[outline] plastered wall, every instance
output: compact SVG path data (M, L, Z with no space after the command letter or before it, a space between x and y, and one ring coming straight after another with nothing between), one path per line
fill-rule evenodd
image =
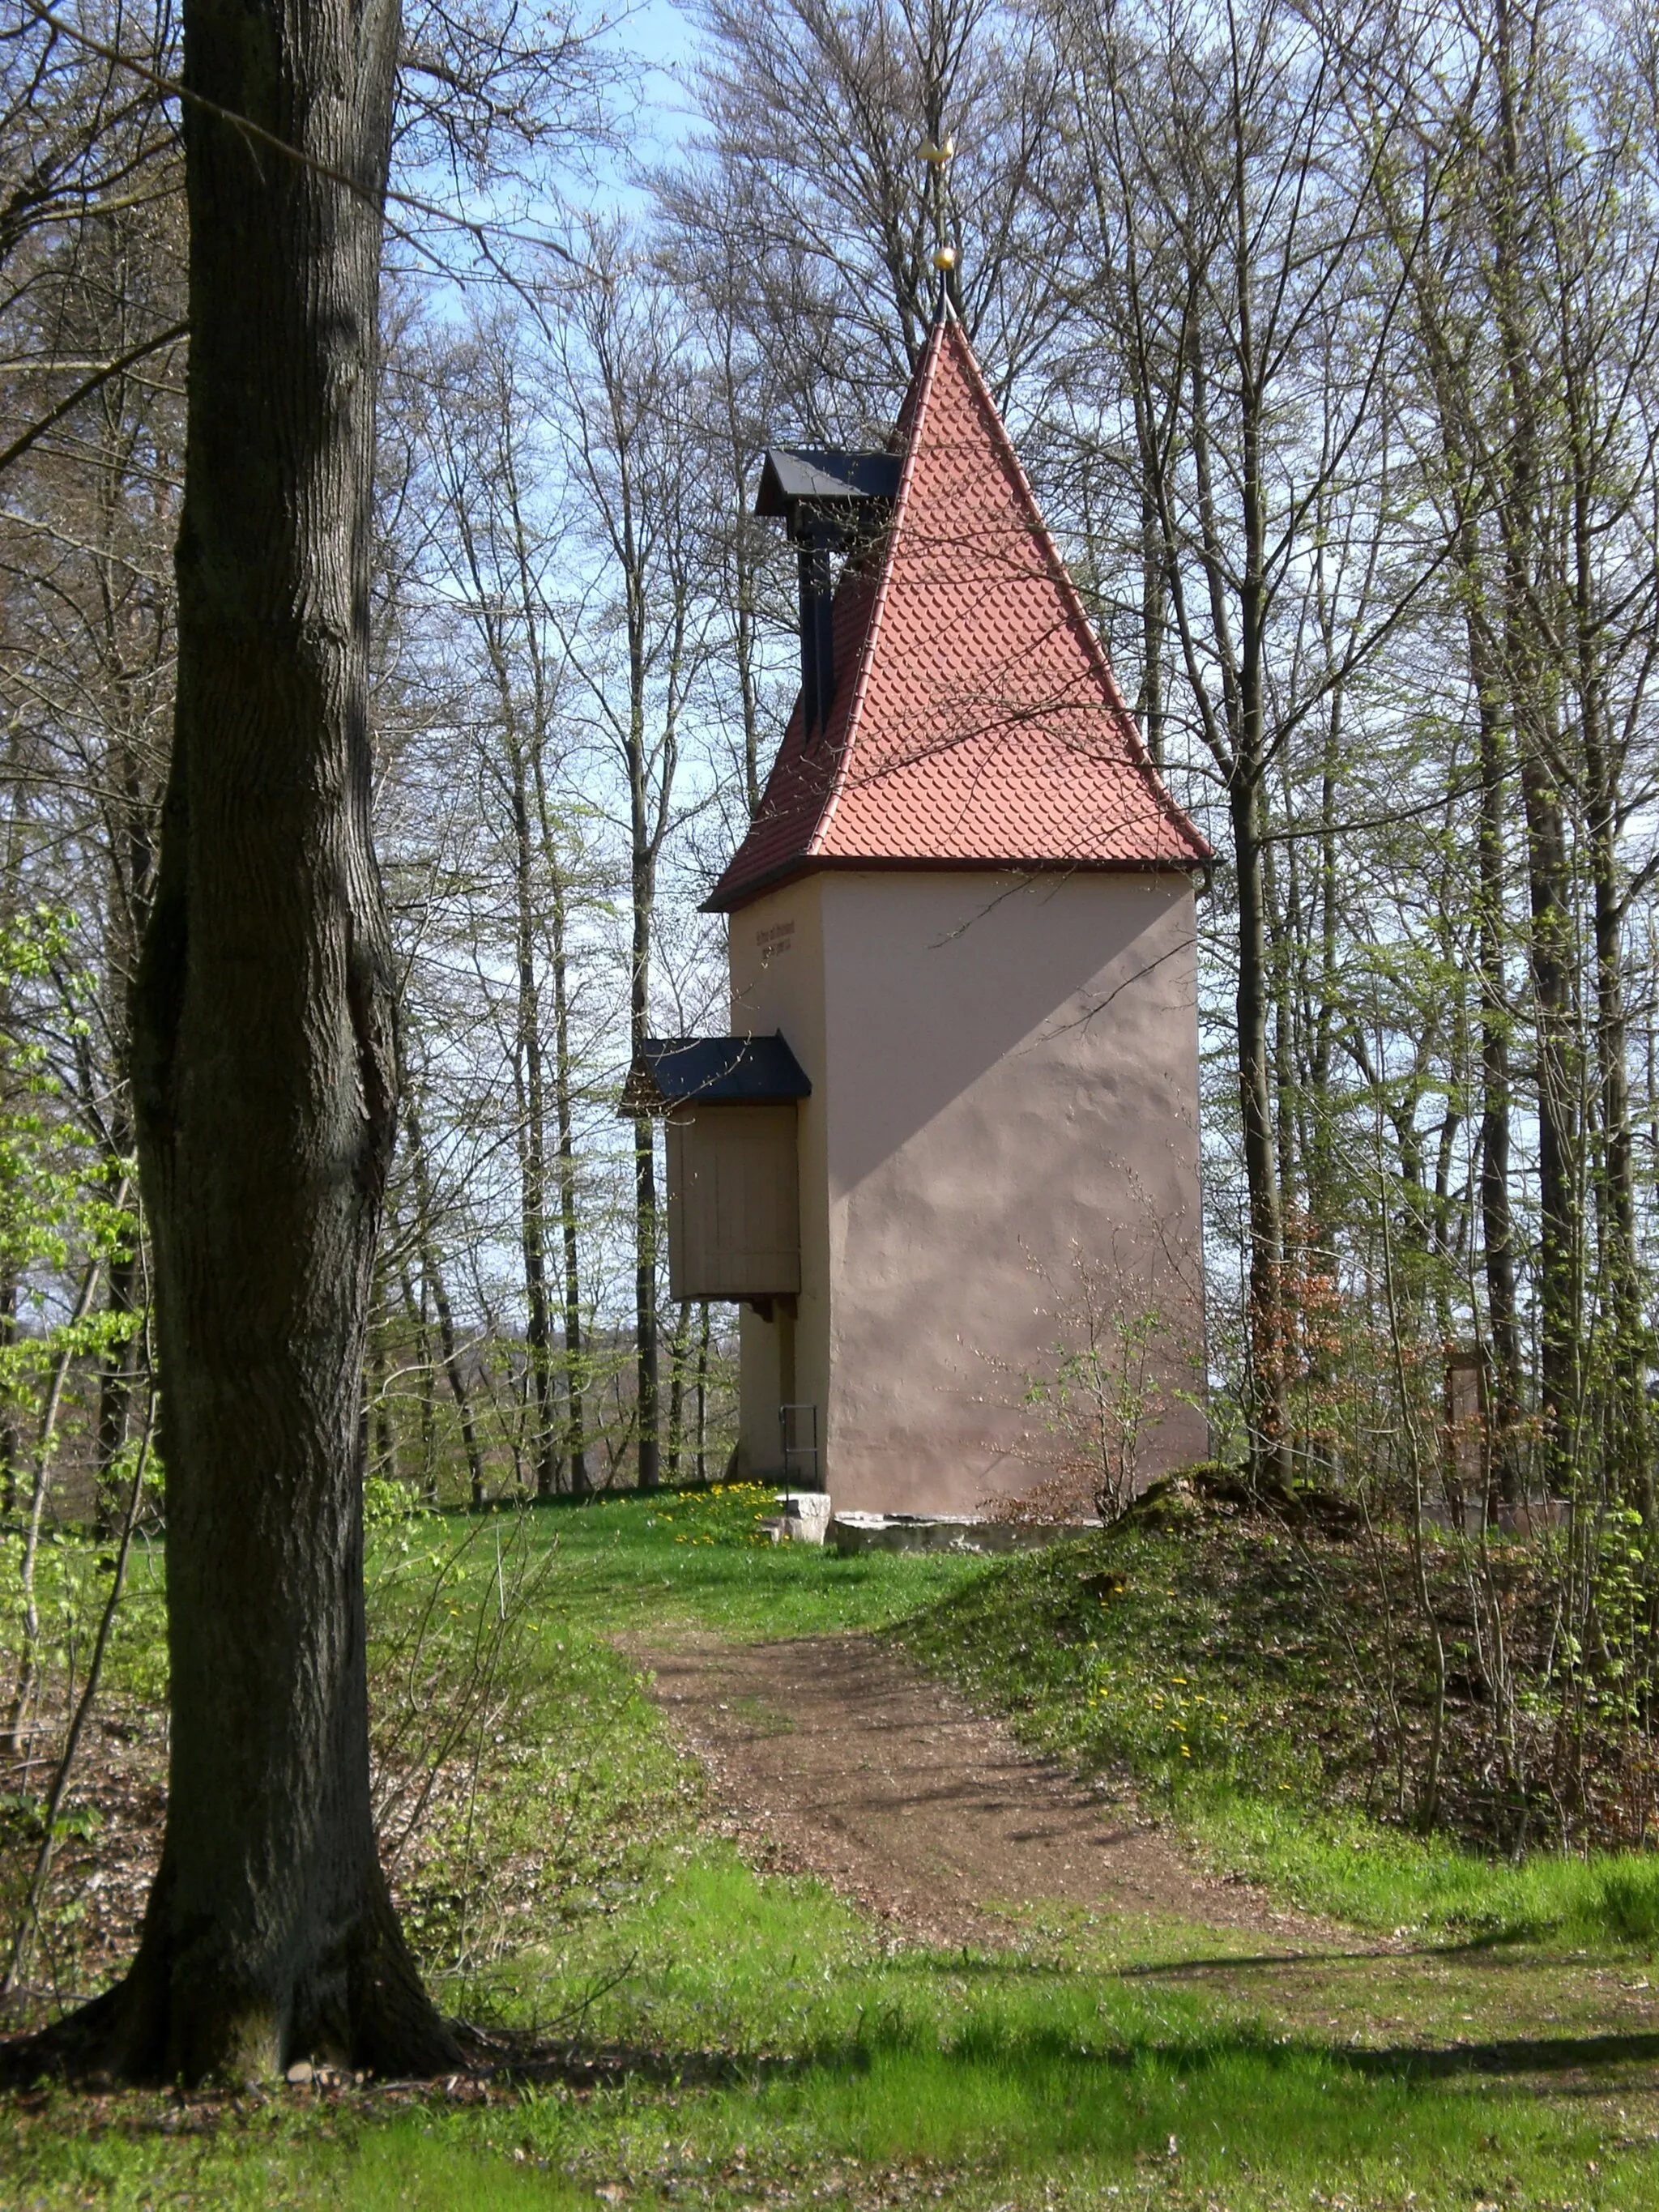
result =
M1158 1300L1193 1347L1183 1382L1197 1382L1199 1206L1193 890L1183 877L1079 872L1026 878L965 872L823 872L732 916L732 1029L782 1030L815 1085L800 1114L802 1291L793 1347L795 1397L818 1405L828 1483L839 1505L892 1510L971 1510L990 1493L1027 1487L1044 1476L1041 1419L1023 1401L1027 1374L1044 1371L1052 1346L1085 1324L1077 1256L1123 1298ZM744 1456L757 1471L777 1464L776 1415L787 1332L744 1315ZM1146 1443L1141 1474L1203 1455L1202 1415L1177 1407Z
M781 1465L777 1408L790 1388L794 1401L817 1406L822 1431L829 1402L830 1276L829 1266L828 1076L824 1036L824 974L820 878L813 876L741 909L730 917L731 1021L732 1034L782 1032L814 1087L798 1111L802 1287L793 1322L765 1322L746 1307L740 1313L742 1395L739 1449L743 1472L769 1474Z

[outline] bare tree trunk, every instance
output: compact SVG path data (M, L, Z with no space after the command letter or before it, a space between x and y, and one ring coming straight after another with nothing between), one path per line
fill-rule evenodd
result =
M536 758L536 786L540 823L543 866L550 878L555 1040L555 1111L562 1275L563 1328L568 1414L565 1441L573 1495L590 1495L592 1485L587 1465L586 1401L587 1370L582 1297L574 1115L575 1082L570 1031L568 896L564 869L554 835L539 750Z
M119 1462L128 1439L131 1406L137 1382L139 1345L132 1323L138 1278L137 1225L135 1221L131 1239L112 1254L108 1265L106 1310L127 1333L106 1352L100 1364L95 1451L94 1528L100 1542L111 1539L118 1525L121 1510Z
M167 1825L137 1958L123 1984L79 2016L72 2039L118 2074L150 2079L268 2078L313 2053L371 2069L425 2073L458 2060L404 1943L377 1856L368 1784L359 1399L371 1276L397 1115L395 1014L383 896L371 846L367 672L378 272L399 15L389 0L319 0L301 17L257 1L185 0L191 343L185 512L178 549L179 682L158 885L136 991L134 1088L143 1188L154 1237L158 1355L166 1380L171 1732Z
M28 1716L38 1686L40 1626L36 1594L36 1571L46 1501L50 1490L58 1438L58 1424L74 1352L75 1332L89 1310L103 1267L96 1257L88 1264L70 1325L54 1361L37 1433L30 1498L19 1571L19 1592L22 1601L21 1631L16 1673L5 1729L0 1735L0 1749L15 1755L26 1747L28 1739Z
M16 1506L21 1444L21 1431L9 1401L0 1408L0 1516L9 1517ZM10 1348L16 1340L17 1281L14 1272L0 1269L0 1353Z
M422 1497L428 1506L436 1508L440 1498L436 1404L436 1363L431 1343L427 1310L428 1293L424 1279L417 1294L406 1264L400 1271L400 1288L420 1369L418 1436L419 1485Z
M115 1532L117 1547L111 1585L100 1613L85 1678L70 1719L62 1750L43 1807L41 1835L33 1869L15 1929L7 1964L0 1977L0 2000L10 1995L24 1972L35 1936L59 1838L59 1818L87 1723L100 1692L104 1663L122 1598L131 1543L139 1516L155 1423L155 1398L152 1391L144 1431Z
M1649 1456L1645 1373L1648 1346L1636 1237L1635 1180L1627 1066L1628 1040L1621 945L1624 910L1616 847L1617 803L1598 690L1594 684L1584 695L1584 737L1594 920L1596 1048L1604 1153L1602 1164L1603 1231L1612 1322L1612 1358L1609 1468L1617 1495L1637 1501L1650 1528L1656 1519L1653 1474Z
M659 1435L660 1420L656 1270L657 1218L652 1125L648 1119L640 1116L634 1127L636 1248L635 1282L636 1320L637 1482L641 1489L654 1489L660 1479Z
M1319 1252L1321 1268L1333 1277L1335 1272L1336 1182L1335 1110L1331 1094L1334 1034L1339 1000L1340 975L1339 924L1341 887L1336 810L1343 736L1343 693L1339 690L1333 695L1326 732L1321 780L1321 821L1317 875L1320 922L1317 997L1309 1054L1310 1137L1305 1150L1309 1237Z
M1594 380L1580 361L1564 284L1560 353L1571 479L1571 592L1585 819L1592 892L1596 1059L1602 1152L1597 1196L1602 1267L1610 1315L1605 1445L1611 1489L1621 1502L1637 1501L1650 1530L1656 1511L1645 1389L1648 1344L1636 1223L1636 1192L1627 1058L1629 1048L1622 945L1626 900L1620 878L1619 844L1624 807L1620 753L1610 722L1602 649L1607 619L1595 559L1597 426L1592 421Z
M423 1288L430 1292L438 1322L440 1345L446 1376L458 1410L468 1472L471 1503L476 1507L484 1503L484 1474L470 1395L459 1356L453 1312L439 1254L432 1213L430 1176L419 1117L411 1105L406 1116L414 1161L419 1243Z
M1505 967L1510 947L1506 884L1510 756L1502 647L1494 631L1480 518L1501 503L1498 489L1490 481L1479 397L1472 381L1472 364L1481 357L1462 328L1470 309L1452 289L1443 264L1450 256L1431 253L1415 264L1413 286L1419 337L1438 419L1439 453L1452 511L1448 550L1463 625L1468 676L1476 719L1476 762L1479 782L1474 901L1480 1104L1477 1169L1487 1341L1483 1353L1488 1499L1514 1500L1521 1489L1520 1445L1523 1395L1522 1354L1517 1310L1516 1236L1511 1197L1512 1074L1510 1044L1516 1016ZM1476 200L1466 189L1449 207L1447 220L1454 227L1470 219ZM1390 203L1392 220L1402 237L1418 220L1415 209Z
M1488 1451L1493 1487L1506 1500L1518 1497L1520 1486L1516 1454L1522 1400L1522 1360L1517 1321L1514 1236L1510 1187L1512 1097L1509 1048L1510 1015L1504 969L1507 945L1504 873L1505 757L1500 712L1480 622L1471 606L1467 619L1479 726L1478 921L1476 954L1479 975L1481 1088L1480 1190L1485 1279L1490 1339ZM1465 592L1479 589L1472 556L1465 565Z
M1256 271L1241 258L1234 265L1237 355L1243 374L1238 427L1240 520L1244 571L1239 580L1234 769L1229 791L1240 901L1240 977L1237 994L1239 1073L1250 1220L1250 1300L1257 1360L1254 1452L1264 1471L1282 1483L1291 1477L1290 1443L1284 1405L1285 1334L1281 1164L1275 1155L1267 1024L1271 979L1266 938L1265 825L1267 756L1266 571L1267 498L1263 479L1263 423L1255 327ZM1210 504L1207 399L1201 377L1201 352L1194 347L1193 410L1200 439L1197 457L1206 537ZM1250 216L1241 172L1233 212L1243 240ZM1230 119L1236 143L1243 144L1249 125L1236 112Z
M1238 1079L1249 1208L1249 1399L1252 1462L1258 1475L1283 1483L1290 1479L1288 1438L1284 1413L1284 1322L1281 1309L1283 1241L1273 1117L1268 1038L1269 971L1259 784L1240 776L1229 792L1237 883L1239 966L1236 999Z
M131 984L153 896L159 790L154 767L148 777L131 732L143 722L143 709L131 700L116 594L109 580L114 561L107 556L99 563L103 647L113 675L123 715L111 746L108 767L113 822L110 942L107 956L115 972L112 1051L117 1087L106 1139L112 1176L129 1175L136 1140L129 1085ZM116 1468L127 1443L132 1401L138 1384L141 1348L134 1305L141 1273L141 1225L135 1219L131 1241L110 1256L107 1308L125 1333L105 1356L100 1374L96 1455L97 1476L96 1524L100 1541L112 1538L123 1510L124 1491ZM106 545L115 544L117 516L131 491L125 467L110 462L101 470L100 500ZM118 422L125 403L125 378L106 387L103 398Z
M646 580L637 552L638 522L630 485L627 487L621 519L629 672L629 698L626 750L630 811L630 1051L636 1060L642 1053L648 1026L652 927L657 886L657 857L667 817L668 775L664 773L662 807L655 824L652 820L647 731L647 667ZM655 1183L654 1128L648 1115L634 1117L635 1266L635 1370L638 1487L652 1490L659 1481L660 1427L657 1273L659 1224Z
M534 1409L531 1456L533 1485L538 1496L550 1497L556 1487L556 1452L550 1314L546 1272L546 1109L538 979L535 962L535 922L532 877L536 848L532 839L528 787L522 749L515 733L509 730L515 875L518 988L516 1052L521 1086L519 1139L521 1176L520 1234L525 1269L531 1392Z
M758 814L763 790L761 770L760 623L764 543L749 511L749 486L753 455L753 426L744 422L739 402L740 378L737 358L737 327L732 313L747 285L747 269L739 275L729 267L714 307L717 326L714 348L720 372L719 390L724 416L721 459L730 471L726 485L731 555L729 578L730 642L742 725L744 794L750 818Z
M670 1352L670 1385L668 1418L667 1468L669 1481L676 1482L680 1479L684 1450L686 1382L690 1342L692 1304L682 1301L671 1336Z
M696 1478L701 1482L707 1480L707 1420L711 1333L711 1315L708 1300L702 1300L700 1306L696 1388Z
M598 224L588 234L589 265L573 289L572 331L565 357L565 391L572 422L568 441L579 478L591 492L596 528L614 571L626 684L612 690L591 670L580 677L613 738L628 786L629 847L629 1025L631 1054L642 1050L649 1017L653 920L661 853L672 823L682 714L706 652L708 513L690 495L706 466L706 447L683 400L690 366L684 321L657 277L618 248L616 237ZM661 1431L658 1293L659 1220L653 1125L648 1116L633 1119L634 1160L636 1467L639 1486L649 1490L659 1480Z
M659 1480L659 1396L657 1288L658 1213L655 1185L654 1128L648 1115L634 1117L635 1237L636 1389L638 1424L637 1478L640 1489L653 1489ZM650 923L654 891L654 871L648 854L641 852L643 801L635 809L635 852L633 872L633 938L630 984L630 1030L633 1054L641 1054L647 1032Z
M396 1437L387 1392L386 1336L389 1321L383 1253L377 1257L371 1294L368 1358L365 1365L365 1407L371 1421L372 1444L366 1459L366 1471L382 1480L397 1480L398 1473Z
M1547 754L1553 746L1545 739L1526 748L1520 780L1528 830L1530 916L1529 955L1538 1039L1540 1336L1540 1393L1547 1487L1554 1494L1566 1494L1577 1458L1577 1429L1579 1418L1579 1318L1583 1238L1576 1178L1577 1140L1571 998L1572 921L1568 901L1566 834Z
M531 1487L543 1498L556 1492L561 1468L547 1247L547 1110L538 941L538 866L554 865L543 762L554 696L541 635L545 611L520 486L520 452L512 340L499 331L467 351L468 364L453 381L458 404L440 422L449 509L470 590L469 611L488 661L496 699L501 764L484 740L484 757L509 812L515 996L513 1062L520 1181L519 1238L524 1273L526 1360L524 1401ZM521 1449L514 1441L515 1468L522 1480Z
M1164 655L1168 619L1167 559L1157 505L1151 489L1150 472L1143 467L1141 509L1142 636L1142 665L1140 688L1134 711L1151 758L1161 773L1164 766ZM1140 422L1146 408L1144 395L1138 390L1134 396L1143 449L1150 433Z
M1504 681L1516 733L1527 848L1530 919L1528 951L1537 1037L1540 1204L1540 1409L1547 1488L1559 1494L1568 1486L1577 1455L1581 1231L1576 1188L1576 1142L1571 1000L1573 957L1566 837L1559 786L1559 748L1534 595L1540 463L1534 354L1524 298L1528 282L1522 266L1522 112L1532 89L1518 67L1511 0L1498 0L1496 66L1499 113L1493 232L1493 301L1509 433L1502 459L1498 517L1503 543Z

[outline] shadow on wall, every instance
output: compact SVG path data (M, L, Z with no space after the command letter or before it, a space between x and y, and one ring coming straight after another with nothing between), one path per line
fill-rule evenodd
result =
M1018 1121L1030 1115L1050 1128L1074 1119L1085 1085L1090 1117L1108 1125L1120 1111L1144 1121L1155 1089L1164 1090L1172 1117L1191 1099L1195 1079L1192 890L1185 878L1079 872L1060 876L853 874L823 879L823 947L833 1186L847 1192L994 1073L999 1095L982 1141L1000 1146L1020 1140ZM1010 1121L1010 1103L1024 1095L1024 1110Z

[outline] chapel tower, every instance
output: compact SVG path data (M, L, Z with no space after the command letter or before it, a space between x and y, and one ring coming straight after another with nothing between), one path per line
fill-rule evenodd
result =
M671 1257L674 1294L742 1299L742 1468L829 1487L838 1508L957 1513L1042 1476L1022 1438L1042 1428L1022 1379L1048 1366L1057 1340L1088 1332L1087 1305L1157 1314L1165 1410L1144 1448L1141 1476L1203 1455L1195 902L1211 850L1162 784L1042 518L963 329L947 307L933 329L887 454L769 453L757 512L781 516L800 553L803 686L757 814L707 903L729 918L731 1035L654 1042L630 1079L630 1097L668 1111Z

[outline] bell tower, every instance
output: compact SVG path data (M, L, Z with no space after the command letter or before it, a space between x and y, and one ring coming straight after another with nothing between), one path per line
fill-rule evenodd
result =
M742 1464L751 1474L822 1482L842 1508L957 1513L1035 1482L1022 1379L1053 1356L1076 1271L1091 1268L1139 1326L1153 1314L1162 1383L1136 1479L1203 1455L1194 902L1212 854L1151 762L948 299L944 296L888 453L775 449L765 457L756 511L781 520L800 559L801 689L758 811L706 904L728 917L732 1031L723 1038L655 1041L629 1079L669 1119L669 1237L675 1293L742 1301Z

